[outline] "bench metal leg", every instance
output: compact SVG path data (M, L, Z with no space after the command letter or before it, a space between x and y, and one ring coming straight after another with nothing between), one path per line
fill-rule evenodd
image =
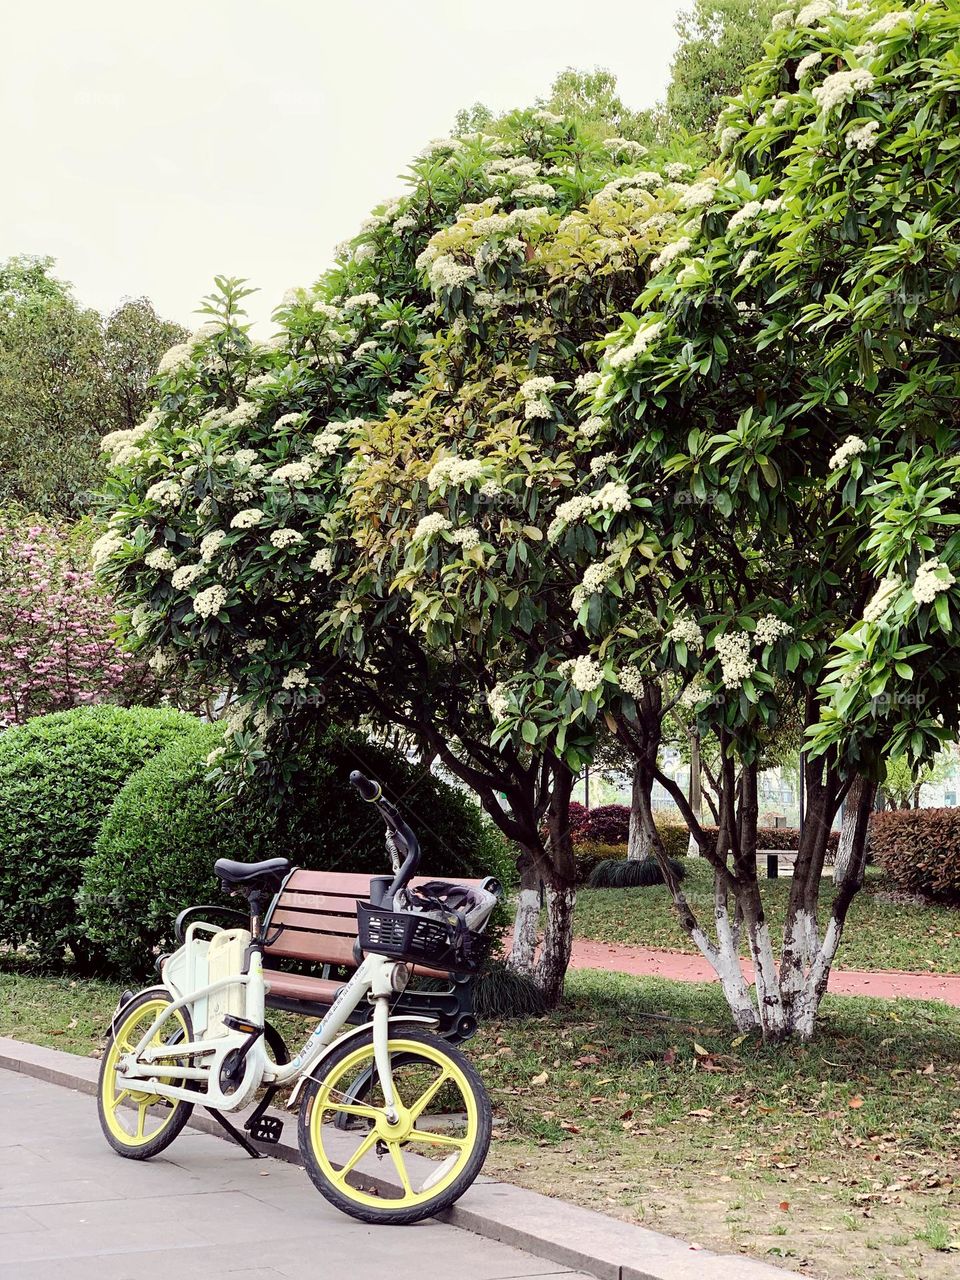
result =
M768 854L766 859L767 867L767 879L779 879L779 854Z

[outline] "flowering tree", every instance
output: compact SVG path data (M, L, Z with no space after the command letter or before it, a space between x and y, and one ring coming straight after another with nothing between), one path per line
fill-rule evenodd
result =
M566 809L574 773L592 740L588 717L568 728L557 710L550 731L517 717L504 683L515 672L530 674L531 627L544 602L521 603L518 577L591 433L564 429L552 397L568 398L580 360L577 341L596 336L635 293L635 270L672 219L649 193L664 177L644 167L643 147L622 138L598 144L558 117L544 112L514 116L490 134L436 142L412 169L410 195L379 210L315 290L293 290L275 316L280 332L268 345L251 342L239 313L244 290L223 280L204 329L163 358L160 400L146 422L104 441L112 457L110 527L95 547L98 561L128 612L136 642L159 651L157 661L217 673L238 691L227 735L228 760L248 772L280 762L276 747L293 746L301 719L340 707L402 726L476 791L492 817L554 886L557 877L541 831L544 816L568 853ZM457 484L467 482L496 524L510 564L499 607L513 618L493 646L469 645L441 634L440 619L411 592L391 589L409 544L425 554L452 522L440 509L414 515L393 485L434 473L436 499L447 509ZM444 427L437 418L426 453L409 445L466 328L472 361L488 339L506 344L504 384L510 397L489 447L492 460L434 458ZM569 951L572 857L563 870L541 978L557 996ZM564 681L573 702L588 697L594 668L573 639L563 654L580 659L578 682ZM525 484L528 462L546 480L551 499L540 507L535 487ZM570 564L566 564L559 630L570 635ZM557 442L555 461L544 460L524 431ZM478 551L470 531L448 540L459 555ZM495 392L486 382L474 392L477 412ZM575 320L598 306L601 319ZM523 961L533 966L527 933ZM547 631L559 632L550 610Z
M85 562L83 540L62 526L29 521L9 510L0 516L0 728L23 723L32 716L98 702L132 703L152 700L157 694L156 680L146 665L120 649L112 616L112 602L96 586Z
M631 499L649 503L640 529L631 509L615 516L606 532L607 572L601 590L620 592L617 627L584 617L606 675L604 708L628 733L645 718L630 696L630 685L652 666L661 667L719 754L719 838L714 852L680 789L653 765L653 774L673 795L716 874L713 937L671 876L649 813L649 832L685 927L719 974L739 1027L761 1026L767 1037L810 1036L853 897L862 882L870 788L860 788L851 847L822 929L817 916L830 822L859 774L876 770L883 749L939 741L957 725L956 701L930 708L889 697L911 677L924 640L922 667L938 674L945 647L935 634L950 622L949 492L942 482L956 404L955 269L955 172L953 159L936 160L955 101L957 14L932 2L901 11L881 2L844 11L820 0L777 17L773 39L718 127L724 162L701 183L701 206L668 250L672 260L644 294L639 311L608 339L602 377L587 412L602 419ZM757 888L757 765L772 737L792 715L814 736L804 767L808 801L779 961ZM643 592L632 591L617 566L645 554L653 541L663 547ZM827 680L833 640L844 631L834 704L822 724L818 692ZM756 968L756 1002L740 972L737 955L742 930ZM894 561L903 576L876 584Z
M577 405L596 380L587 352L631 302L650 262L693 191L685 160L649 157L644 146L620 137L592 145L560 119L541 112L514 121L526 144L523 155L489 163L497 193L463 207L454 223L436 232L422 254L444 323L427 353L414 397L381 423L367 422L360 436L366 465L351 475L349 522L367 560L354 581L360 592L401 593L408 598L409 620L431 650L450 653L478 673L477 691L494 723L492 742L522 762L541 760L528 799L509 798L514 815L529 815L517 837L525 853L511 962L534 975L551 998L558 998L569 957L575 874L567 805L575 775L592 756L598 732L597 695L604 677L575 621L596 600L608 566L594 562L599 530L632 505L629 493L608 471L615 457L602 447L600 418L578 421ZM575 493L584 472L596 478L598 488L586 498ZM547 929L537 957L541 889L547 906ZM596 515L597 530L580 520L587 511ZM535 819L544 813L545 836Z

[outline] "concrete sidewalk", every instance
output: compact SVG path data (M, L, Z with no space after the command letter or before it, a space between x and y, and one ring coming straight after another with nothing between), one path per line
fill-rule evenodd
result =
M322 1199L299 1168L276 1160L253 1161L232 1145L187 1128L164 1155L146 1163L119 1159L102 1141L93 1100L75 1091L0 1069L0 1277L4 1280L196 1280L274 1280L279 1277L343 1280L359 1276L379 1280L421 1280L425 1274L480 1280L537 1277L589 1280L581 1274L530 1254L435 1221L408 1228L370 1227L345 1217Z
M251 1161L200 1108L168 1151L150 1162L127 1162L114 1154L100 1135L94 1100L98 1061L0 1036L0 1280L150 1280L155 1275L168 1280L171 1262L183 1278L310 1276L310 1280L349 1277L401 1280L426 1274L495 1280L526 1276L565 1277L572 1280L800 1280L799 1275L739 1254L717 1254L661 1233L482 1176L442 1218L408 1228L366 1227L338 1213L321 1198L300 1169L295 1133L272 1148L277 1160Z

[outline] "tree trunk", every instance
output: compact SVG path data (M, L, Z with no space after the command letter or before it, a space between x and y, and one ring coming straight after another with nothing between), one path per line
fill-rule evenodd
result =
M854 856L856 837L861 806L866 805L868 816L873 806L876 793L876 784L858 773L853 778L845 800L841 830L834 868L834 883L839 884L848 878L852 860Z
M536 980L536 962L541 904L541 887L533 857L526 851L517 862L520 873L520 888L515 919L512 945L508 961L509 966L518 972L532 979Z
M643 783L641 765L637 763L634 768L632 780L631 805L628 838L628 860L639 860L649 857L652 850L643 820L640 792Z
M691 811L698 822L702 822L702 790L699 734L695 732L690 734L690 748L691 752L690 767L689 802ZM697 841L691 830L688 840L688 848L687 853L689 857L699 857L700 853Z

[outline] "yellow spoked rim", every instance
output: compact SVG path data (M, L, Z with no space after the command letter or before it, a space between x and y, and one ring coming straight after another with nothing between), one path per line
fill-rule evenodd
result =
M438 1046L391 1038L389 1042L399 1120L394 1124L388 1122L371 1044L360 1047L332 1068L315 1095L309 1121L310 1143L321 1173L338 1192L359 1204L382 1209L404 1209L424 1204L442 1194L465 1168L480 1136L477 1102L468 1077ZM365 1180L364 1157L382 1156L386 1180L399 1183L398 1191L374 1193ZM361 1074L372 1070L373 1082L361 1098L354 1100L348 1091Z
M128 1081L117 1075L116 1068L122 1056L133 1051L155 1020L167 1007L169 1000L158 998L138 1005L116 1028L106 1053L101 1089L104 1119L112 1135L120 1144L132 1148L145 1146L165 1131L183 1105L182 1101L163 1098L144 1089L145 1081ZM151 1045L167 1044L189 1037L188 1027L179 1010L170 1017L149 1041Z

